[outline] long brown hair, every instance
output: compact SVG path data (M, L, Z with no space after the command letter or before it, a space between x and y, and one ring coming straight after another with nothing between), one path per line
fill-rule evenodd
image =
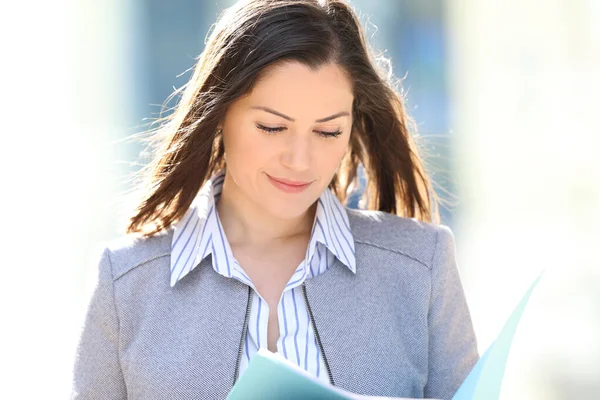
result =
M201 187L216 171L224 166L224 147L216 127L230 104L250 91L264 68L277 62L295 60L314 70L326 63L335 63L347 73L354 87L353 123L348 151L329 186L344 205L349 194L358 184L357 169L362 162L368 183L362 199L365 209L377 210L429 222L439 222L438 200L427 175L417 147L415 125L406 112L401 94L391 72L375 61L376 57L368 44L358 16L345 0L248 0L238 2L220 15L197 61L194 72L188 83L170 96L181 94L181 99L170 116L160 119L160 126L149 132L152 160L138 172L139 183L135 187L139 196L132 217L128 218L126 232L150 236L178 221L185 213Z

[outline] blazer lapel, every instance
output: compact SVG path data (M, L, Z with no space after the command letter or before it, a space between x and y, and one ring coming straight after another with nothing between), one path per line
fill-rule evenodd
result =
M325 357L330 367L335 386L348 387L348 383L354 381L358 378L352 371L356 371L352 365L353 355L360 348L357 344L362 333L357 332L357 321L364 320L365 307L359 306L357 296L353 289L357 282L357 277L343 264L336 258L332 267L314 279L310 279L305 282L307 296L322 344Z
M225 398L234 385L236 365L238 359L243 327L245 321L248 296L248 287L237 280L224 277L216 273L212 268L210 255L202 261L189 275L198 275L192 279L184 279L177 283L181 291L192 290L184 298L193 303L193 310L188 316L188 321L183 324L193 331L201 333L197 337L194 351L198 356L202 366L199 370L201 374L202 391L207 394L207 398Z

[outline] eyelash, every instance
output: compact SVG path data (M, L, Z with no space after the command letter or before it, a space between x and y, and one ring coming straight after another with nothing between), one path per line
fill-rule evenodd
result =
M256 124L256 127L261 130L269 134L274 134L282 131L286 128L281 127L273 128L264 126L260 124ZM321 131L316 131L320 136L328 138L332 137L336 138L342 133L341 130L338 130L333 132Z

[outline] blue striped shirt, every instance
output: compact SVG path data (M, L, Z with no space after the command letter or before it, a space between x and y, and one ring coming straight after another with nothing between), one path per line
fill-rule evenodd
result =
M327 187L318 200L317 209L305 258L299 265L286 285L278 306L279 338L277 342L277 352L323 381L328 382L324 361L316 340L306 304L300 286L305 280L313 278L325 272L333 263L335 257L355 273L355 265L354 242L345 208ZM171 250L171 287L198 265L207 255L212 254L212 266L215 272L225 277L238 280L252 288L252 304L240 367L240 376L259 348L267 348L267 332L269 308L264 298L259 294L250 278L234 257L219 218L216 207L223 185L225 170L221 169L204 184L185 215L175 224Z

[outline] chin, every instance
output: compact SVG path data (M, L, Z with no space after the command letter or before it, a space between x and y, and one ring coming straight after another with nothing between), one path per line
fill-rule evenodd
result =
M303 215L309 208L311 204L305 202L301 202L281 201L277 201L265 202L266 210L272 215L281 219L291 219L299 217Z

